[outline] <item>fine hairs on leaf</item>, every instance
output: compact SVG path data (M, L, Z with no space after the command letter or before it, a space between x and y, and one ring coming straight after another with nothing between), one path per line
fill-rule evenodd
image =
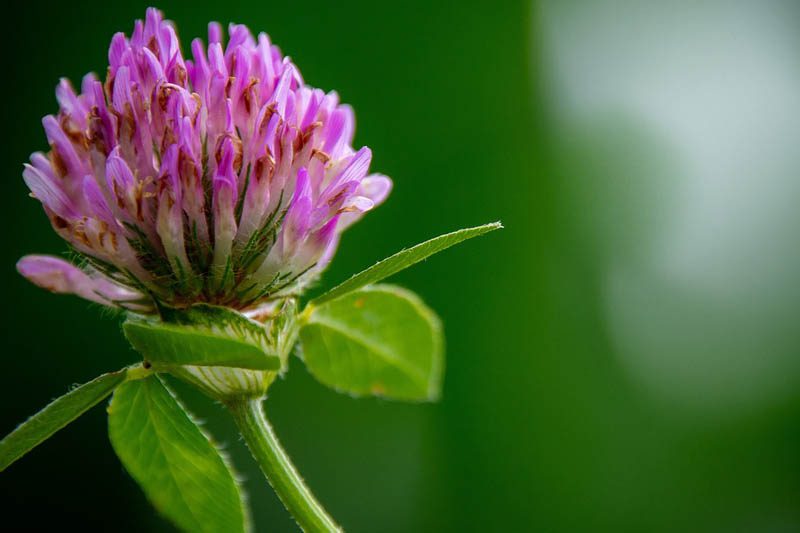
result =
M127 379L136 379L142 372L141 368L133 368L104 374L85 384L79 386L53 401L18 427L0 442L0 472L80 416L109 395L113 390Z
M460 242L476 237L503 227L500 221L479 226L460 230L439 236L399 252L381 261L357 274L320 296L309 302L309 308L328 302L367 285L378 282Z

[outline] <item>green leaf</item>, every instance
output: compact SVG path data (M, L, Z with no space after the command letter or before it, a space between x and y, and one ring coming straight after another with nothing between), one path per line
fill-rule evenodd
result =
M404 289L386 285L377 285L351 293L312 309L301 327L302 356L310 372L321 382L335 389L357 395L372 395L405 400L435 400L439 397L443 365L443 335L439 319L416 295Z
M144 380L125 383L116 390L109 407L109 434L113 447L126 469L142 488L155 508L182 530L191 531L217 531L234 532L248 530L248 523L240 490L226 461L211 441L157 376L152 376Z
M308 303L311 306L317 306L342 296L367 285L375 283L409 267L430 256L468 239L499 229L503 227L501 223L497 222L476 227L463 229L434 238L407 249L401 251L379 262L354 276Z
M125 335L134 348L149 362L162 367L190 365L232 367L256 370L279 370L282 365L282 357L265 325L252 320L237 312L222 307L200 304L185 310L162 310L163 319L153 318L130 314L123 326ZM292 314L292 310L286 309L286 314Z
M4 470L10 465L109 395L116 387L125 380L127 369L120 371L104 374L85 384L77 387L49 404L43 409L16 428L0 442L0 471Z

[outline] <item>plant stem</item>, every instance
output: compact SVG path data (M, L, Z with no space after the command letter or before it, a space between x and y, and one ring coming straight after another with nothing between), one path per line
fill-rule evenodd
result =
M227 405L245 441L264 474L284 505L305 532L341 532L341 529L315 498L300 476L286 453L281 446L263 411L261 399L252 399L228 403Z

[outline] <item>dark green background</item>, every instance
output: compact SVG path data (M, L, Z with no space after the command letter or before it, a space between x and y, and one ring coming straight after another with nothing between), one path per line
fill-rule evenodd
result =
M374 149L373 168L394 178L395 189L387 203L349 231L322 285L329 285L401 248L449 230L501 219L506 229L437 256L392 280L418 292L442 316L447 332L447 369L442 403L434 405L408 405L339 396L313 381L298 360L271 390L267 408L287 449L319 498L349 531L797 531L800 527L800 390L724 410L698 410L653 392L621 363L609 329L603 288L607 255L629 250L640 230L626 195L643 167L651 179L665 154L637 123L618 117L565 131L556 113L543 34L562 30L528 2L226 2L160 3L167 16L177 23L184 46L212 20L241 22L270 36L299 66L308 84L336 91L357 110L357 141ZM77 81L88 70L104 73L109 37L144 15L144 2L89 2L56 4L25 2L16 16L5 18L2 174L3 371L0 378L3 434L73 384L136 361L113 318L75 298L54 296L25 282L14 270L14 262L25 253L60 253L64 248L21 180L21 165L32 151L46 148L39 118L56 109L53 89L60 75ZM107 439L104 411L98 407L0 475L3 521L35 530L72 529L118 531L168 530L114 456ZM246 480L257 531L291 531L293 524L263 480L223 412L191 390L178 389L227 449ZM627 26L626 11L609 2L597 11ZM793 333L781 345L796 360L800 343ZM605 182L618 168L627 169L628 182ZM798 383L797 364L786 366L785 379ZM622 243L608 238L608 228L622 228ZM573 184L592 194L574 199ZM676 29L692 17L675 17Z

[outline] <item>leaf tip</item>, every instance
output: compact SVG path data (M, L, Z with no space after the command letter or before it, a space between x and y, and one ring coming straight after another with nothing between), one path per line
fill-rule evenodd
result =
M498 221L493 222L486 224L488 231L493 231L499 229L504 229L505 227L502 222L498 220Z

